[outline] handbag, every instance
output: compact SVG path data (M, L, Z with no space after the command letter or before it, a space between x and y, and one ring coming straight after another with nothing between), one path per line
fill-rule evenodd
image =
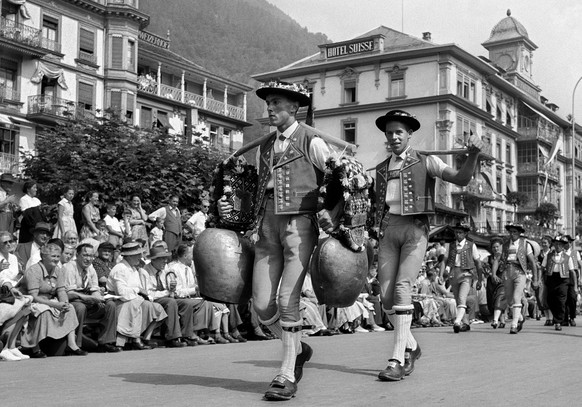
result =
M14 304L15 303L15 299L13 294L8 286L2 286L0 289L0 303Z

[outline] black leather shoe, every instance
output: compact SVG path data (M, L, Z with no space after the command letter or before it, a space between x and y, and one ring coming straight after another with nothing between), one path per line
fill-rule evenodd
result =
M295 379L295 383L298 383L301 379L303 375L303 367L306 362L310 360L313 354L313 349L307 344L301 341L302 351L296 358L294 373Z
M179 348L186 347L187 345L186 343L182 342L177 339L173 339L175 340L167 340L165 344L166 348Z
M555 330L557 331L561 331L562 329L562 328L561 324L557 323L556 325L555 323ZM31 356L32 358L32 355Z
M153 349L158 348L158 344L156 341L152 340L148 340L143 339L142 338L143 346L148 348L149 349Z
M453 326L453 329L454 333L459 333L461 329L461 325L457 323L456 322Z
M47 355L40 349L36 351L31 351L30 353L26 352L22 352L29 355L31 359L32 358L47 358Z
M506 324L504 323L499 323L499 328L501 329L505 328Z
M297 387L296 383L291 382L287 379L282 376L278 375L273 380L270 384L270 386L264 396L267 400L279 401L280 400L289 400L294 397L297 391Z
M570 319L570 326L575 327L576 325L576 323L574 319Z
M387 368L378 373L378 378L383 381L398 381L404 378L405 374L405 370L398 360L390 359L388 363Z
M522 330L524 322L524 320L520 320L518 323L517 329L519 333Z
M467 324L463 323L460 327L460 332L466 332L471 330L469 329L471 329L469 324Z
M184 340L187 346L191 347L199 345L196 339L186 338L184 338Z
M116 346L112 344L99 344L97 348L97 352L104 353L113 353L120 352L121 350L121 348Z
M414 365L416 360L420 359L422 352L420 347L417 342L417 346L415 350L409 349L411 348L406 348L405 353L405 357L404 366L405 376L410 375L414 370Z
M244 343L247 342L247 339L243 337L239 331L236 331L230 335L240 343Z
M511 327L510 330L510 334L517 334L519 331L517 327Z
M141 343L136 342L132 342L130 343L126 343L124 350L148 350L152 349L149 345L145 345Z
M548 319L547 318L544 324L544 326L551 326L553 325L553 321Z
M68 356L87 356L88 354L88 352L79 348L75 350L71 349L72 348L67 347L65 351L65 355Z

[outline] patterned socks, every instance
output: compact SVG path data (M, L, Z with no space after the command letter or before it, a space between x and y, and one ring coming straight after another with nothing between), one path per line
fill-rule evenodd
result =
M406 348L415 349L417 345L416 341L412 335L410 328L412 320L412 310L407 307L399 307L404 309L396 309L394 313L390 316L390 313L388 313L390 320L394 327L394 336L395 334L393 354L391 359L398 360L402 366L404 366L405 354Z

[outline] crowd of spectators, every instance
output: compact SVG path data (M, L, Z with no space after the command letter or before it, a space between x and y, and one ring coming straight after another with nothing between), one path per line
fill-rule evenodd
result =
M251 303L235 305L206 300L199 292L193 258L193 245L198 237L213 221L209 212L210 202L203 198L193 215L186 208L180 209L179 196L169 196L166 204L149 213L144 210L139 195L131 196L125 205L100 201L100 193L93 191L86 195L86 203L77 215L72 203L76 191L67 185L62 190L62 199L58 202L57 219L52 224L42 210L42 202L37 198L38 186L32 181L23 184L23 196L19 199L10 191L15 179L4 173L0 178L0 358L9 361L63 355L85 355L89 352L118 352L122 350L144 350L162 346L176 348L199 345L232 343L272 339L272 335L259 322ZM393 329L381 305L379 284L376 278L377 259L371 264L361 293L352 306L340 308L319 303L308 273L303 286L300 308L304 324L303 335L314 336L380 332ZM413 327L448 326L456 319L456 305L446 270L447 244L437 242L429 246L414 288L414 311ZM472 324L490 320L497 309L501 329L511 314L497 306L487 256L502 244L496 239L482 257L487 283L478 291L474 283L467 299L467 313ZM530 276L524 294L525 310L531 317L540 318L543 310L536 299Z

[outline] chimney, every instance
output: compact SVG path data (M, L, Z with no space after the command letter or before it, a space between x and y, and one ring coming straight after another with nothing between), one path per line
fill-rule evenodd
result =
M422 39L426 41L432 41L431 36L431 32L423 32L422 35L423 35Z

